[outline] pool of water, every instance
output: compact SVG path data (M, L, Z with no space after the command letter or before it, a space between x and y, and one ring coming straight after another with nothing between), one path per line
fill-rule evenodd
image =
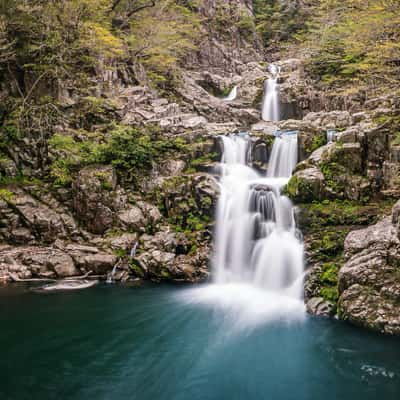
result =
M183 400L258 400L262 399L281 400L359 400L378 399L387 400L400 398L400 343L398 339L376 335L339 322L309 317L295 318L288 316L274 318L267 312L263 312L263 297L258 298L253 304L247 296L217 307L213 306L214 294L198 288L147 285L139 287L102 285L85 290L65 293L37 293L22 287L0 288L0 399L63 399L86 400L96 399Z

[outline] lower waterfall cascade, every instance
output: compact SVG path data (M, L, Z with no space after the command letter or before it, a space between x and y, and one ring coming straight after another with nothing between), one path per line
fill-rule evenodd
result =
M294 208L290 200L282 194L282 189L286 185L297 162L297 135L282 135L275 138L267 174L261 175L251 165L251 137L246 134L220 136L222 151L219 185L220 193L217 205L212 264L213 283L186 291L182 299L188 303L199 303L207 306L222 308L224 320L229 321L229 331L236 330L250 329L266 322L284 319L286 321L303 319L305 315L305 306L303 300L303 246L301 232L295 227Z
M215 236L215 250L213 264L216 283L246 282L257 287L287 295L298 299L302 298L302 286L299 282L303 274L303 247L300 233L296 227L293 206L290 200L281 193L281 189L288 181L297 161L297 135L283 135L275 139L266 178L261 176L250 166L250 150L251 142L250 137L230 136L221 136L223 148L222 163L222 172L220 182L220 197L218 201Z

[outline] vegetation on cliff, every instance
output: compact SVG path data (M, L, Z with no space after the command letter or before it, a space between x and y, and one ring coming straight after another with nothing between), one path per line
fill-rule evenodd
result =
M308 57L307 69L314 80L320 80L323 84L339 88L344 85L394 85L400 77L400 3L396 0L305 0L301 1L263 0L254 0L257 27L267 47L278 49L289 48L289 53L294 48Z

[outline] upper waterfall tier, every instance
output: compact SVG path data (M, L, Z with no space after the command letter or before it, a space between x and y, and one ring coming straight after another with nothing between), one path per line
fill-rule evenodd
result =
M280 115L279 92L279 88L278 81L280 69L275 64L270 64L269 69L271 76L264 84L264 94L262 106L262 110L261 114L263 120L268 121L280 121Z

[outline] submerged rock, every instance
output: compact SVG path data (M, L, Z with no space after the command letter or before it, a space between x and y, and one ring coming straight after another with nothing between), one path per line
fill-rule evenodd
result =
M39 290L49 291L64 290L79 290L88 288L96 285L99 282L96 280L64 280L53 284L46 285L40 288Z

